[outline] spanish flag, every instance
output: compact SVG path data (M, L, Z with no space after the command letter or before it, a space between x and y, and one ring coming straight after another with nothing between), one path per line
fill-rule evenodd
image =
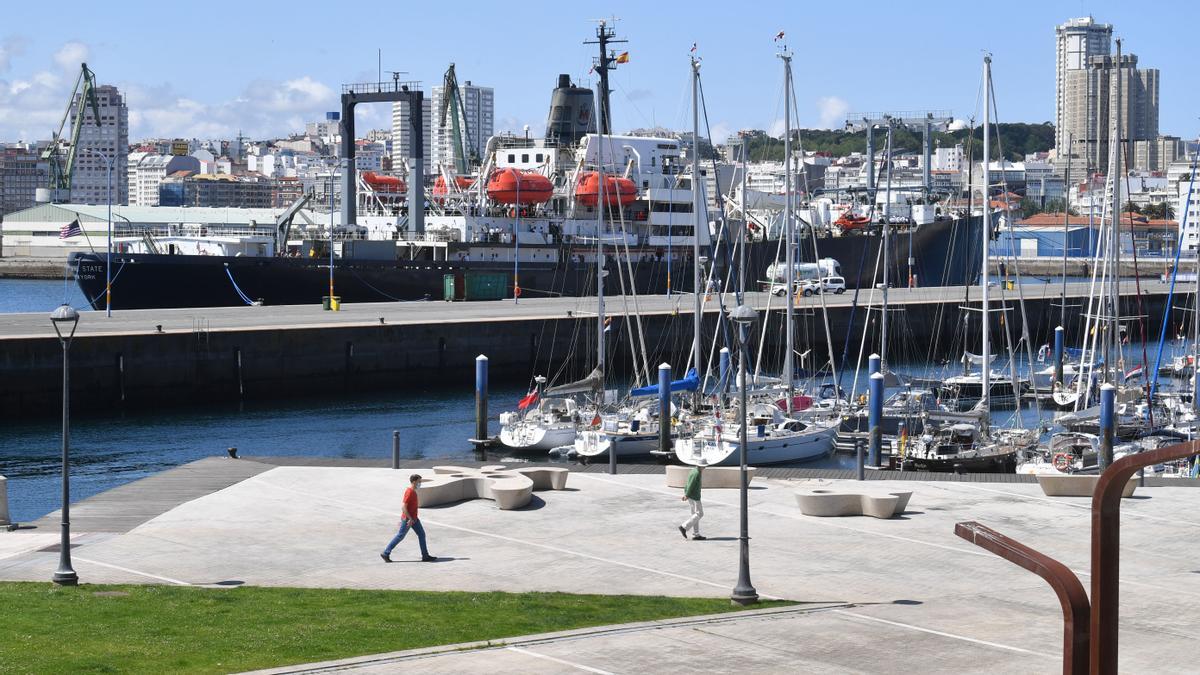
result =
M621 64L627 63L629 60L629 52L626 51L620 54L616 59L616 63Z

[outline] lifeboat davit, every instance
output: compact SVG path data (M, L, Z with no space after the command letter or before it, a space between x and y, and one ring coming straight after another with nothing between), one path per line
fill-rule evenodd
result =
M604 190L603 190L607 206L626 205L636 200L637 196L637 188L632 180L622 177L611 175L605 175ZM600 181L598 172L588 172L583 175L579 181L575 194L578 202L586 206L593 207L599 202L599 191Z
M533 172L522 172L509 168L494 172L487 184L488 195L495 203L513 205L531 205L544 203L550 200L553 194L553 185L547 177Z
M436 178L432 193L433 197L445 197L449 192L447 184L444 176L440 175ZM473 178L460 176L453 179L458 191L463 191L471 188L475 182Z
M380 174L370 171L365 171L361 174L364 182L377 192L392 193L406 193L407 190L405 181L398 177Z

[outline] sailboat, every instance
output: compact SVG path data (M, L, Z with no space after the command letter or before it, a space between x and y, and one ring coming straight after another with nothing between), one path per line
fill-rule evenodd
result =
M990 338L989 249L994 215L991 208L990 189L991 93L991 56L985 54L983 69L984 106L982 175L985 225L982 241L982 268L980 276L981 304L981 352L977 358L981 367L978 374L959 376L958 386L971 385L977 388L978 402L969 413L963 413L961 419L935 430L929 430L911 443L902 460L901 467L905 470L945 472L1013 472L1020 453L1036 445L1038 434L1036 430L1014 429L993 431L989 429L993 376Z
M740 433L743 420L747 428L747 462L753 465L808 461L828 455L840 420L834 415L800 421L792 416L796 400L793 338L794 292L789 291L785 322L784 382L786 393L782 406L776 404L773 395L766 400L748 401L746 410L716 408L713 415L694 418L690 434L682 434L675 444L675 456L681 463L694 465L734 466L740 463ZM786 287L794 290L794 243L795 229L793 215L793 158L791 150L791 53L785 49L779 56L784 61L785 79L785 205ZM693 58L693 110L696 114L696 93L699 76L699 62ZM698 175L698 157L693 160L693 177ZM746 349L739 349L737 359L747 359ZM694 113L694 131L698 134L698 118ZM698 354L699 329L697 325L696 348ZM743 380L737 387L748 387Z

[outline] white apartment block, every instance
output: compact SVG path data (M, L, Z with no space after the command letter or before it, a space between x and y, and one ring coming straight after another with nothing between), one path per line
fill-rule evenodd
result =
M100 119L98 127L91 105L85 105L74 170L70 202L80 204L108 204L109 190L108 163L94 152L103 152L112 162L112 173L111 180L113 204L126 204L129 198L128 183L128 109L118 89L110 85L100 85L95 90ZM80 102L78 94L70 110L72 119Z
M474 85L469 80L458 87L462 100L461 118L466 122L466 129L461 129L464 147L469 158L472 153L482 161L487 141L494 133L494 88ZM433 167L445 166L452 169L456 166L457 150L453 141L452 122L448 111L443 125L441 121L441 109L445 95L444 87L438 86L432 89L431 102L434 124L432 139L432 149L427 149Z
M1070 125L1067 119L1069 108L1084 107L1091 96L1091 91L1068 92L1068 72L1086 70L1091 56L1108 56L1111 52L1112 28L1111 24L1098 24L1091 16L1071 19L1056 27L1056 116L1055 120L1056 146L1060 157L1066 157ZM1083 138L1082 133L1076 133L1075 138Z
M137 152L129 154L128 165L128 205L149 206L159 206L159 187L166 177L178 171L189 171L200 173L202 163L196 157Z
M1193 187L1190 180L1180 180L1178 184L1178 199L1175 210L1175 220L1180 223L1182 240L1181 244L1183 253L1188 256L1195 255L1200 247L1200 188ZM1191 192L1189 201L1189 187Z
M410 152L410 116L410 104L406 101L392 103L392 147L393 169L397 171L402 164L406 165ZM423 97L421 113L423 122L422 126L424 154L423 171L426 177L430 176L431 167L432 109L430 97Z
M962 144L957 144L951 148L938 147L934 149L931 155L931 171L940 171L961 172L965 165L964 149Z

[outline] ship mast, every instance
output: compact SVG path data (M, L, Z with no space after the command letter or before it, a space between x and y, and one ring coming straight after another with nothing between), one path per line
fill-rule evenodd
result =
M611 123L609 85L609 71L615 68L616 54L608 49L610 44L623 43L627 40L616 38L614 29L607 20L599 20L596 35L596 40L585 41L584 44L598 44L599 56L594 60L593 69L597 74L599 78L598 98L600 123L598 127L600 135L612 135Z

